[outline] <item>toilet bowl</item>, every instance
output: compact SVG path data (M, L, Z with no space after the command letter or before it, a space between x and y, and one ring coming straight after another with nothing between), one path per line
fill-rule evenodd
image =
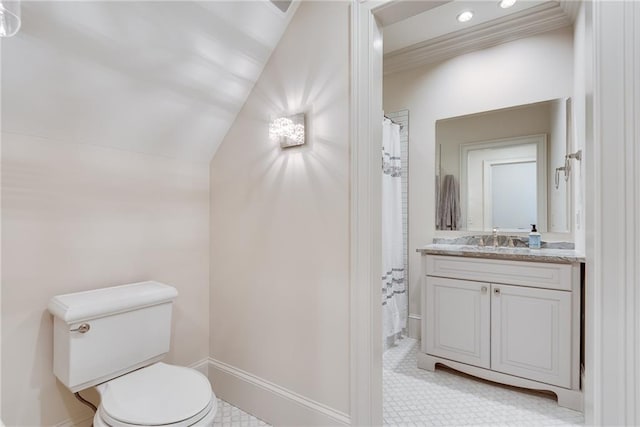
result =
M199 426L211 426L217 410L217 401L206 376L193 369L171 365L160 362L96 386L101 398L101 403L94 417L94 426L115 427L144 426L170 426L174 427Z
M54 374L72 392L76 393L94 386L100 394L101 401L92 423L97 427L168 426L174 427L199 426L212 426L217 409L217 399L206 376L193 369L159 362L169 352L172 305L178 294L175 287L152 281L138 283L57 296L50 301L48 308L54 316Z

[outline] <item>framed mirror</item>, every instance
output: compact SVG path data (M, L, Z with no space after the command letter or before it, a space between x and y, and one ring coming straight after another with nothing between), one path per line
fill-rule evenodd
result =
M494 228L511 232L529 232L533 223L543 232L570 232L571 199L568 180L561 171L567 151L569 134L570 99L555 99L546 101L440 120L436 121L436 230L490 231Z

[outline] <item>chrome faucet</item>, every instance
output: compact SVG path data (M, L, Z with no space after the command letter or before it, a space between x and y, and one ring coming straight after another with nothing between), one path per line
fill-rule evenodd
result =
M492 231L493 242L493 246L496 247L498 246L498 228L496 227L494 227Z

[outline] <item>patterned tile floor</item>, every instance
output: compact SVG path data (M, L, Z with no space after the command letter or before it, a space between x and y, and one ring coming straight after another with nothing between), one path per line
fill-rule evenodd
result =
M213 426L216 427L257 427L270 426L263 421L220 399L218 399L218 407Z
M391 426L457 426L470 425L525 426L580 425L584 424L583 414L566 408L559 407L554 399L540 394L527 392L474 379L438 368L433 372L417 368L417 357L419 342L410 338L405 338L384 354L383 391L384 406L383 410L384 424Z

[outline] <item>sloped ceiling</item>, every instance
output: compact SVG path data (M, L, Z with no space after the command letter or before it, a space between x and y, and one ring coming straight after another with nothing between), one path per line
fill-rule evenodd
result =
M51 140L96 145L187 160L209 162L230 127L295 11L297 3L284 13L269 1L161 2L22 2L22 27L17 36L2 41L2 131L37 136Z

